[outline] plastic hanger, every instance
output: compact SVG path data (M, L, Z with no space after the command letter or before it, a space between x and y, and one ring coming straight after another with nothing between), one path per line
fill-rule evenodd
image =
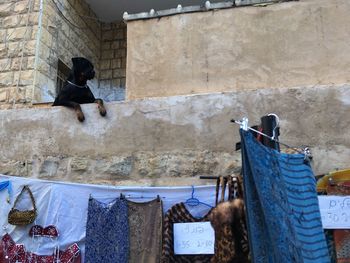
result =
M193 185L192 186L192 191L191 198L187 199L185 203L186 204L190 206L196 206L200 204L204 205L208 207L212 208L214 207L206 203L199 201L200 200L194 197L194 193L195 189Z

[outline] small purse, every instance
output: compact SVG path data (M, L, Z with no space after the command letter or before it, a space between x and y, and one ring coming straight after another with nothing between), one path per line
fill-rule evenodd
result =
M27 225L34 222L35 219L37 215L37 211L35 201L32 193L29 187L28 186L24 186L21 192L17 197L14 203L14 205L11 209L8 215L8 220L9 224L16 225ZM29 210L21 211L15 208L20 197L24 192L26 190L29 194L33 205L33 209Z

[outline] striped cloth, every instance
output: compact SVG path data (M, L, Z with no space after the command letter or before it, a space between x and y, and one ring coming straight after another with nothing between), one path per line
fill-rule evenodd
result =
M304 156L300 154L283 154L262 145L248 132L241 130L243 172L248 231L252 258L254 263L287 263L291 262L302 263L329 263L330 260L321 221L316 190L316 182L312 170L309 165L304 163Z

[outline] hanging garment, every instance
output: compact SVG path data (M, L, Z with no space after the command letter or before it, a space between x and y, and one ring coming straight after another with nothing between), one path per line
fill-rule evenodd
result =
M330 262L327 246L321 222L318 200L316 192L316 182L310 165L304 163L304 154L282 154L261 144L255 140L250 132L241 130L243 172L244 184L244 192L250 247L253 263L274 263L287 262L306 263L310 262L325 263Z
M12 189L11 182L9 181L2 181L4 182L0 182L0 191L5 190L3 189L7 189L8 193L7 202L10 203L10 201L12 193Z
M202 218L195 218L187 209L184 203L179 203L170 208L166 214L164 220L163 241L162 258L161 262L164 263L209 263L213 255L175 255L174 251L173 223L205 222L209 221L209 217L210 211Z
M243 195L242 191L240 191L240 181L238 177L234 183L232 176L227 177L219 177L217 182L216 193L216 202L217 206L213 209L209 216L211 224L215 231L215 253L211 260L212 263L238 263L249 262L248 257L249 253L245 217L244 204L242 199ZM225 196L226 182L228 185L228 201L224 201ZM221 185L221 196L220 203L218 203L219 189Z
M162 233L162 221L163 217L162 206L162 202L160 199L156 199L149 202L139 203L128 201L128 213L130 240L129 263L155 263L160 262L161 255Z
M20 262L31 263L54 263L58 262L63 263L81 263L80 250L79 246L75 243L69 246L65 251L61 251L58 253L51 255L38 255L34 253L27 251L23 244L16 244L13 240L9 234L5 234L1 240L0 245L0 263L14 263Z
M349 229L345 230L339 230L341 229L337 230L333 230L333 235L335 247L337 262L338 263L350 263L350 231ZM350 181L337 182L333 181L333 183L332 183L327 186L327 190L326 190L328 195L350 195Z
M86 235L85 258L85 263L109 263L113 262L124 263L128 262L129 240L128 210L127 205L127 201L123 198L117 198L114 202L107 204L102 203L91 197L90 196L88 207L88 215L86 227Z
M216 207L214 208L209 216L210 221L215 231L215 253L211 260L212 263L238 263L249 262L248 257L249 252L248 247L247 232L246 230L243 199L236 199L230 201L222 202Z

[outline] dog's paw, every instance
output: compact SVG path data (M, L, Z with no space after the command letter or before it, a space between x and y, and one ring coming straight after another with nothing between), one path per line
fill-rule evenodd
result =
M107 113L105 108L104 107L99 105L98 108L101 116L104 116L102 117L106 116Z
M80 122L83 122L85 119L85 117L83 113L81 112L77 112L77 117Z

